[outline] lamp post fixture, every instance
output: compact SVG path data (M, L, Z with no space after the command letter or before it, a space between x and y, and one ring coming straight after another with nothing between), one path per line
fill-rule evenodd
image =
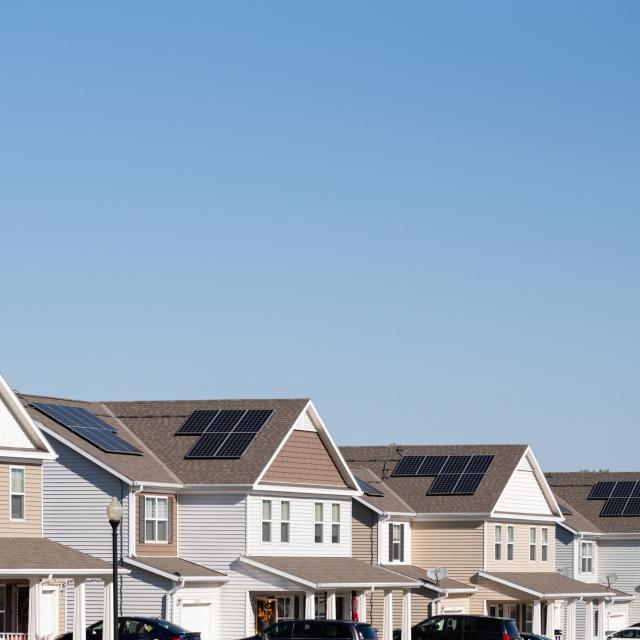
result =
M106 509L109 522L112 528L112 549L113 557L112 561L113 567L113 572L112 576L113 584L113 640L118 640L118 593L117 542L117 530L122 518L123 509L121 504L116 497L113 497L111 502Z

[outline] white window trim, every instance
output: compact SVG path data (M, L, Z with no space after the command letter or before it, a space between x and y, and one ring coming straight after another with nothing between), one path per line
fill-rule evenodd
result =
M324 544L325 535L324 534L324 511L325 511L323 502L314 502L314 526L313 530L314 544ZM320 525L321 539L318 541L316 538L316 530L318 525ZM317 520L317 507L319 504L321 507L321 520Z
M493 554L493 558L495 562L499 562L503 561L502 525L498 524L494 524L493 548L494 552ZM498 553L498 549L500 557L497 557Z
M538 542L537 527L529 527L528 534L528 558L529 562L537 562L538 555L537 550ZM532 530L534 534L533 543L531 540L531 534ZM534 558L531 558L531 553L533 547Z
M578 570L581 575L586 575L591 576L595 574L595 547L596 549L595 541L591 540L579 540L578 555ZM583 545L586 545L591 551L590 559L591 561L591 571L583 571L583 558L588 559L590 558L587 556L583 556Z
M549 527L542 527L540 533L540 562L550 562L549 549ZM545 539L545 535L542 535L544 531L546 534L546 541ZM544 558L545 552L546 554L546 558Z
M23 466L9 466L9 513L10 521L15 522L26 522L26 468ZM12 474L13 470L21 470L23 475L23 492L14 492L12 489ZM14 495L23 497L22 506L23 518L14 518L12 514L12 498Z
M169 543L170 534L169 529L170 518L169 511L171 508L171 503L168 495L157 495L144 495L145 506L144 513L144 534L145 532L144 540L144 544L161 544L165 545ZM156 501L156 513L158 513L157 504L157 499L164 499L167 503L167 516L166 520L157 517L153 518L148 518L147 503L147 499L151 499ZM158 528L157 523L166 521L167 525L166 529L167 533L167 539L163 541L157 540L158 534ZM156 540L151 540L147 539L147 529L146 525L147 521L152 521L156 522L155 533Z
M286 544L290 544L291 540L291 500L280 500L280 539L281 543ZM284 541L282 539L282 525L287 523L288 527L288 540ZM287 519L284 518L282 514L282 504L288 504L289 513Z
M261 542L263 544L272 544L274 536L273 535L273 501L270 499L262 499L260 503L261 513L261 526L260 530ZM270 518L265 520L264 513L264 507L267 502L270 506ZM267 522L270 526L269 527L269 540L264 540L264 526Z
M507 535L506 546L507 550L506 561L511 562L515 561L515 529L514 525L507 525ZM511 558L509 558L509 553L511 550ZM510 532L511 534L511 541L510 538Z
M406 522L388 521L380 521L384 531L384 536L379 535L379 549L380 557L388 558L388 563L402 565L411 564L411 536L410 524ZM389 557L389 525L400 526L402 531L404 556L402 560L395 560L391 557Z
M340 503L331 503L331 544L341 544L342 541L341 536L341 518L342 516ZM334 529L337 525L338 540L334 542ZM334 508L337 508L338 512L338 521L334 520Z

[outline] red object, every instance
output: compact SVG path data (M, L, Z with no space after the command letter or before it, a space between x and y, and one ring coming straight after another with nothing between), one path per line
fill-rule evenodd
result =
M502 640L510 640L510 638L509 634L505 631L503 631L502 638Z
M352 607L351 605L352 613L352 620L357 622L358 620L359 622L358 607L358 600L357 596L356 591L352 591Z

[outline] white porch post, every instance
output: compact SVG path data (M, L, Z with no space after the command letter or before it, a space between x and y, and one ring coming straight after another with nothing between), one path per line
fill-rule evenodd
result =
M567 633L566 640L576 640L576 605L575 600L570 600L567 604Z
M332 620L336 618L336 595L335 591L327 591L326 608L326 619Z
M598 629L597 640L604 640L605 636L605 627L606 607L604 599L598 600L598 608L597 606L598 614Z
M365 590L358 595L358 619L363 622L367 622L367 596Z
M401 640L411 640L411 590L403 590L402 611Z
M545 635L552 640L554 640L555 636L555 601L548 601L546 607L546 630Z
M392 640L393 632L393 595L391 590L384 590L384 597L383 620L383 640Z
M73 632L72 634L73 640L85 640L86 620L85 587L85 578L74 578L74 605Z
M312 591L305 593L305 619L315 619L315 593Z
M594 613L593 600L589 600L586 604L586 611L585 615L586 619L585 630L585 640L593 640L593 627Z
M102 640L114 640L113 635L113 598L114 596L113 583L112 579L108 579L104 578L104 599L103 622L103 631Z
M535 634L541 634L541 601L537 600L533 601L532 612L533 612L532 623L532 632Z
M40 634L40 610L42 590L41 585L40 578L29 578L29 593L28 616L28 640L36 640L36 636Z

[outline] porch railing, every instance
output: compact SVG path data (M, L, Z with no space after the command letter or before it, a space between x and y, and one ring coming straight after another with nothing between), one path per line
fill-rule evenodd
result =
M0 632L0 640L27 640L27 633L7 632Z

